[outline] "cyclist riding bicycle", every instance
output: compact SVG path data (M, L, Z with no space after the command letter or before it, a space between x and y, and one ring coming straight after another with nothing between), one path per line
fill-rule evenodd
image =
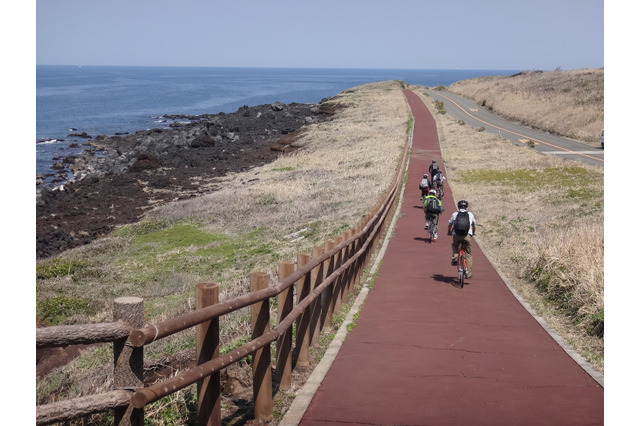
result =
M425 198L423 203L426 223L425 224L425 229L428 229L431 221L433 232L433 238L434 240L438 238L437 233L438 228L439 216L446 209L442 207L442 203L436 196L436 192L434 189L430 189L428 194Z
M419 184L419 188L421 191L421 200L423 201L428 192L430 187L430 183L428 178L429 174L424 174L422 179Z
M438 190L436 191L441 191L444 183L446 181L446 177L443 175L441 170L438 170L436 174L434 176L432 182L432 188Z
M429 167L429 172L431 176L431 180L433 181L433 179L436 174L439 170L438 164L437 164L436 160L432 160L432 162L430 166Z
M458 244L462 241L467 261L467 271L466 278L472 278L472 237L475 233L476 229L475 218L472 212L468 211L469 203L465 200L460 200L457 204L458 210L451 215L448 226L448 235L453 235L452 246L452 250L453 254L451 264L456 266L458 262Z

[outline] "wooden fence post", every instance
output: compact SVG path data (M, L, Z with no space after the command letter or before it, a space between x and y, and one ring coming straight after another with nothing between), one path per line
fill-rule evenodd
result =
M276 388L286 390L291 388L292 355L293 337L293 328L291 325L282 336L278 338L276 356ZM278 323L281 323L285 317L291 313L293 306L293 299L294 293L292 285L278 295ZM294 273L296 265L292 262L279 262L279 281Z
M350 281L350 292L355 294L355 289L358 284L357 261L352 263L349 269ZM354 240L349 247L350 257L356 256L357 248L357 240ZM350 228L348 238L353 238L356 234L356 228Z
M197 425L218 426L221 424L221 396L220 371L207 376L197 382L198 407L197 412ZM219 355L219 317L211 320L204 322L196 326L196 360L198 366L215 358ZM218 303L219 297L219 285L212 283L200 283L196 285L196 309L201 309Z
M347 301L351 288L351 280L349 268L347 268L343 273L343 290L341 295L343 303ZM350 245L346 245L342 250L343 263L346 263L350 256ZM349 237L349 231L342 231L342 241L344 242L348 241Z
M352 286L353 282L352 277L352 268L350 267L345 270L344 274L345 278L345 291L343 295L345 302L352 291ZM353 245L349 243L343 250L343 254L345 261L350 259L352 255L352 249ZM351 235L349 230L347 230L342 232L343 241L348 241Z
M362 285L362 277L365 267L365 263L366 253L363 253L359 258L356 264L356 272L358 279L358 284ZM356 251L359 251L363 247L366 240L365 236L361 235L356 242ZM364 224L361 222L357 227L357 233L361 233L364 228Z
M332 301L333 293L335 286L335 280L325 290L322 295L321 301L322 305L322 322L323 330L327 331L332 329L332 318L333 314ZM324 263L324 277L325 279L335 271L334 263L334 257L330 256ZM325 241L325 253L330 252L334 247L333 241Z
M135 348L125 344L128 338L124 337L113 342L114 358L114 389L126 389L131 390L143 387L143 347ZM120 320L130 325L132 329L142 327L144 319L143 299L138 297L121 297L114 300L113 313L114 321ZM142 426L144 422L144 409L136 409L131 405L126 407L114 409L114 424L118 426Z
M339 312L341 308L342 302L342 295L344 283L344 274L340 274L336 279L334 288L333 293L333 312ZM334 255L334 264L336 269L340 268L343 262L342 249ZM336 237L334 247L339 245L343 242L341 237Z
M311 320L310 328L311 330L311 346L319 346L320 327L321 317L321 297L316 299L310 304ZM324 263L321 263L311 271L311 287L313 291L322 283L323 277L323 267ZM324 248L321 246L314 246L312 253L312 257L315 258L320 257L324 252Z
M310 365L309 359L310 331L310 309L306 308L302 313L297 321L296 334L296 359L295 363L296 367L305 367ZM310 274L306 274L297 283L298 303L309 295L311 282ZM311 256L307 254L298 254L298 268L300 268L309 262L311 258Z
M272 390L271 356L270 345L257 349L254 354L253 370L254 417L259 420L271 420L273 407ZM269 299L252 304L252 340L257 338L269 332L270 327L269 322L270 318L269 313ZM269 283L269 279L268 274L261 272L254 272L250 274L251 282L251 291L254 292L268 287Z

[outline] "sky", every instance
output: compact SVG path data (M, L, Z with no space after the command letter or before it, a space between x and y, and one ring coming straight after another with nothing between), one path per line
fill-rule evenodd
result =
M525 1L503 0L331 0L315 1L293 0L228 0L124 0L36 0L36 64L89 65L262 67L323 68L353 68L541 70L595 68L604 67L604 0L547 0Z

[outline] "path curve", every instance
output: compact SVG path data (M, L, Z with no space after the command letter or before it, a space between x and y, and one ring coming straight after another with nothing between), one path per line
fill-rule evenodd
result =
M435 120L419 97L410 91L404 91L415 118L412 150L407 182L398 217L374 283L361 307L355 326L348 334L299 418L295 421L286 419L280 424L321 425L378 424L395 425L604 425L604 388L554 340L518 300L475 243L473 277L463 290L455 285L456 271L450 264L451 237L447 237L444 224L455 208L451 193L446 186L440 238L436 243L429 243L423 228L424 222L417 185L432 159L442 162Z
M442 101L446 111L452 118L463 121L468 125L476 129L483 128L488 132L498 134L504 138L510 140L517 145L533 143L534 149L542 153L599 167L604 167L604 149L591 146L586 143L555 135L550 133L520 125L497 116L463 96L444 91L428 90L427 92L432 99Z

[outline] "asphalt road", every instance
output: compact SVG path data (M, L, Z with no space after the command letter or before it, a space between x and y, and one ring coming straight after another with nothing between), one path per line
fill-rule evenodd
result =
M463 120L466 124L476 128L484 127L486 131L498 134L518 145L534 143L534 149L549 155L555 155L568 160L579 161L594 166L604 167L604 149L554 135L515 124L496 116L468 99L445 91L428 90L428 94L434 99L444 102L444 108L451 117L457 120Z

